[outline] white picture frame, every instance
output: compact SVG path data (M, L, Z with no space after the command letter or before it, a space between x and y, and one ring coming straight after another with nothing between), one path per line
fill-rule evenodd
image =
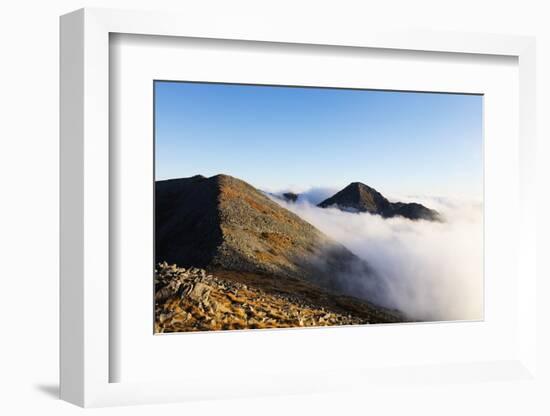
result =
M110 365L119 358L110 347L110 309L114 308L109 279L111 266L109 249L110 229L110 173L113 169L109 146L109 95L109 34L124 34L253 41L293 44L438 52L442 53L517 56L519 68L519 211L517 227L517 273L520 278L517 295L518 326L517 337L517 353L500 360L465 363L446 363L424 366L419 361L415 379L458 379L474 382L491 377L521 380L535 375L536 322L535 217L534 177L535 107L535 43L533 38L503 35L382 31L371 29L343 31L326 29L305 31L299 27L280 27L267 21L250 21L245 18L240 22L220 20L211 22L194 21L192 16L174 14L97 9L83 9L61 17L61 371L61 398L84 407L189 400L193 399L277 393L315 392L342 388L341 379L350 378L358 385L410 379L410 370L391 368L370 368L368 372L346 368L331 370L334 381L315 382L319 374L273 374L263 383L242 384L236 383L222 390L205 379L185 379L168 382L111 382Z

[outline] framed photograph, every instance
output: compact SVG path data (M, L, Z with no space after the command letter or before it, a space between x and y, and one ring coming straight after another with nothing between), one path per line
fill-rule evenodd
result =
M483 95L473 94L367 90L345 88L256 85L155 80L154 87L155 203L155 333L306 327L483 319L483 122ZM376 190L382 188L402 197L388 197Z
M61 17L61 398L84 407L335 390L384 383L516 380L532 377L535 370L535 220L528 214L533 207L534 75L534 40L528 37L470 34L322 30L305 33L299 28L280 28L265 22L194 22L190 16L86 8Z

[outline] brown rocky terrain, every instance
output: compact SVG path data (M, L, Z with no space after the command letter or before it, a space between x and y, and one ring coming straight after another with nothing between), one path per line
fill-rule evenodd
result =
M244 181L223 174L207 178L199 175L194 177L156 182L156 205L155 255L157 264L162 264L156 276L156 328L158 332L299 326L309 326L404 321L403 315L377 306L386 293L386 287L367 263L308 223Z
M194 268L186 269L164 263L160 263L155 272L155 333L217 330L277 328L403 322L403 316L395 311L386 310L359 299L348 296L335 295L301 280L283 281L253 274L221 271L210 274L203 269Z

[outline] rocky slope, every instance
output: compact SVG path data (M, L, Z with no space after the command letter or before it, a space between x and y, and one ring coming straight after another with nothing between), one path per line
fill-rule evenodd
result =
M210 274L203 269L193 268L187 269L161 262L155 272L155 333L215 330L250 329L320 326L403 322L405 318L397 312L383 309L352 297L332 294L301 280L266 279L266 277L249 273L225 272Z
M201 176L156 182L155 227L155 255L157 264L164 264L157 275L156 292L157 331L254 328L361 323L374 323L404 321L404 316L378 306L388 293L385 285L367 263L302 219L244 181L223 174L208 178ZM210 293L206 302L202 295L203 291ZM166 264L178 265L171 270Z
M306 280L331 290L352 289L344 279L351 274L362 279L361 286L374 292L381 289L370 267L343 246L330 239L313 226L279 205L244 181L225 175L217 175L210 178L200 176L156 182L156 261L176 264L181 267L197 267L255 273L282 278L292 278Z
M441 217L437 211L428 208L420 204L416 203L391 202L380 193L373 188L359 182L354 182L349 185L334 195L318 204L320 208L336 207L344 211L355 212L367 212L373 214L379 215L385 218L399 216L414 220L422 219L432 221L441 221Z

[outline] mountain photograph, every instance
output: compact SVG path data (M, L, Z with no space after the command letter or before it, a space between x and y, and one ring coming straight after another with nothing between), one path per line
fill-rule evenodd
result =
M483 319L481 115L481 96L472 96L356 90L155 81L154 290L155 333L358 325Z

